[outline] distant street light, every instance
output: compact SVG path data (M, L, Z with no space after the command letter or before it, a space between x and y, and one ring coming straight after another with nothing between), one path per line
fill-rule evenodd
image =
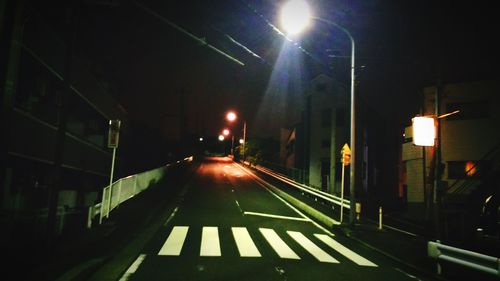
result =
M304 0L290 0L283 8L281 15L283 27L291 34L296 34L304 29L309 21L308 18L311 18L320 21L337 28L344 32L349 38L351 42L351 119L350 138L351 158L350 181L350 216L349 221L352 225L354 221L355 213L355 173L356 169L355 162L355 153L356 149L355 140L355 43L353 38L349 31L343 27L335 23L325 19L310 16L310 10L307 4ZM297 15L298 12L302 13L302 16ZM332 129L332 135L334 132L333 127ZM332 145L331 149L335 149Z
M225 137L229 136L230 132L230 130L228 129L223 129L221 137L222 136L223 138L221 139L220 137L219 135L219 140L223 141ZM233 147L234 139L234 135L232 135L231 153L232 156L233 154Z
M242 144L243 153L242 157L244 161L245 157L245 153L246 137L246 121L244 121L243 124L243 139L240 139L240 144ZM234 122L237 118L236 112L230 111L226 114L226 119L230 122ZM233 140L234 142L234 139Z
M199 140L201 142L203 142L204 138L203 140L203 137L200 137Z
M225 137L223 135L219 135L218 137L219 141L224 141Z

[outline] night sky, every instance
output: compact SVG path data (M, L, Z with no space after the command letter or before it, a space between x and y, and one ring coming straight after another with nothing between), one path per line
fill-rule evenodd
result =
M170 1L142 0L106 1L91 0L80 3L75 54L87 60L93 72L107 83L111 92L132 118L160 130L167 136L177 129L183 95L186 103L189 131L201 135L216 135L224 124L224 114L227 109L235 109L256 133L263 123L267 129L260 132L265 135L300 112L301 102L295 100L306 89L308 81L319 73L329 73L348 86L350 45L347 37L333 28L316 22L299 38L293 38L296 45L288 43L272 26L280 28L278 17L279 7L284 1L260 0L254 1ZM310 1L316 16L336 22L349 30L356 41L357 93L360 102L370 104L396 127L403 128L419 110L419 92L423 87L434 85L439 77L446 83L498 78L497 62L498 40L493 8L485 1L466 2L456 1L336 1ZM64 22L65 6L55 4L49 7L50 20L57 26ZM180 28L199 38L227 55L223 55L201 44L178 29Z

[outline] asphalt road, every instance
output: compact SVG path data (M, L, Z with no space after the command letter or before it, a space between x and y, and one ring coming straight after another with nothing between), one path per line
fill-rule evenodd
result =
M147 243L141 252L121 275L120 280L138 281L143 280L340 280L420 280L402 271L402 267L378 253L350 239L340 235L335 235L335 229L327 230L304 215L255 181L243 168L226 158L207 158L199 167L190 181L180 195L180 199L162 225Z

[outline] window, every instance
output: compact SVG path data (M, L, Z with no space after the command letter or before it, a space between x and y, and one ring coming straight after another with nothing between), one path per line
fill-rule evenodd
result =
M476 178L480 178L484 173L488 167L488 162L484 161L448 161L448 179L461 179Z
M331 108L327 108L329 109L323 109L321 113L321 125L323 128L330 127L331 127L332 112Z

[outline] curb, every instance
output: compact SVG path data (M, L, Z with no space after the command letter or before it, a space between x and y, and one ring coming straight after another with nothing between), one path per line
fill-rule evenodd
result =
M448 280L431 272L424 270L420 269L420 268L401 259L383 250L352 235L350 229L343 227L339 228L342 233L346 237L355 241L372 250L376 251L390 259L402 264L406 267L417 273L422 276L427 278L431 278L434 280L446 281Z

